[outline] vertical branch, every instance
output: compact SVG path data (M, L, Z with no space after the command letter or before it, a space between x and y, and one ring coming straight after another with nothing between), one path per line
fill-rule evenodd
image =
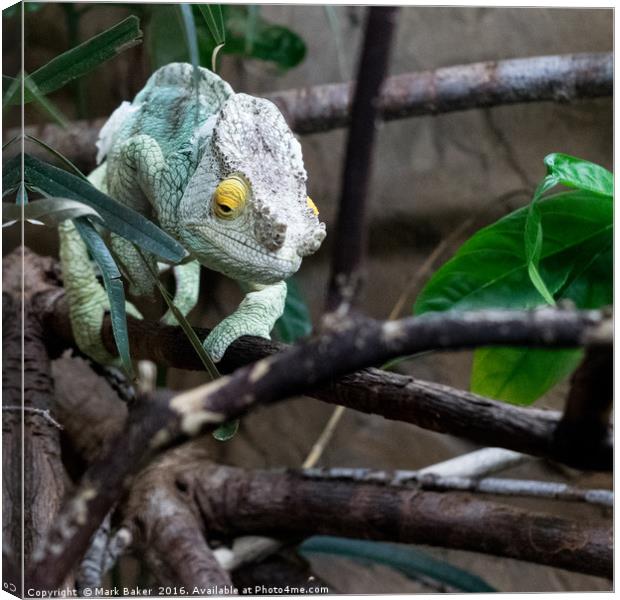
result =
M345 165L343 173L340 201L333 247L332 268L327 301L327 311L332 312L347 313L360 287L366 243L366 205L371 168L372 151L375 138L380 90L386 73L397 7L371 7L368 12L363 45L351 115L351 123L347 145Z
M613 404L613 352L607 347L594 345L588 348L584 360L572 376L570 389L563 416L556 429L554 443L558 449L570 457L575 465L581 465L587 457L592 457L600 451L601 441L608 437L610 412Z

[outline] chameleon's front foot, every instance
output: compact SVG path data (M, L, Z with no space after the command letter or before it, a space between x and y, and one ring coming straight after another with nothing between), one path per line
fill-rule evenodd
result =
M219 323L211 332L203 344L214 362L220 361L230 344L240 337L246 335L262 337L270 340L270 334L276 321L283 314L287 289L284 281L268 286L253 286L254 291L249 292L234 313Z

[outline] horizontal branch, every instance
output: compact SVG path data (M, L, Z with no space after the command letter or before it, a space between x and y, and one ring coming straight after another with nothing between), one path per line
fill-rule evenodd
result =
M383 119L387 120L519 103L545 101L566 102L583 98L611 96L613 87L613 57L611 53L545 56L485 62L447 67L429 71L407 73L387 78L381 94L380 111ZM350 115L352 83L320 85L271 93L266 96L280 108L294 131L303 134L329 130L348 125ZM71 160L85 168L94 166L95 143L106 118L87 121L76 121L64 129L54 124L26 127L24 132L41 139ZM20 134L20 129L9 130L7 139Z
M301 475L310 479L340 481L355 481L381 484L398 487L413 487L419 489L434 491L466 491L497 495L535 497L573 502L584 502L609 507L613 507L613 492L605 489L585 489L559 482L555 482L487 477L482 478L451 476L441 476L419 471L398 470L394 471L386 471L357 468L336 468L322 469L304 469Z
M595 452L574 454L569 448L558 449L554 443L554 432L560 418L559 412L517 407L446 386L372 368L368 368L342 377L331 377L327 385L304 390L304 394L329 403L348 407L358 411L406 422L434 431L458 436L484 446L495 446L571 464L580 468L606 470L611 469L613 454L611 435L605 437ZM198 370L205 368L181 328L129 319L129 336L132 356L137 359L150 360L161 366ZM230 373L239 367L285 351L288 346L259 338L243 337L230 346L218 368L224 373ZM39 311L52 335L48 336L51 342L58 345L57 352L74 343L65 299L59 295L40 298ZM111 321L107 316L102 331L104 344L110 353L116 353ZM430 347L437 347L439 334L431 331L426 341ZM206 337L208 330L196 328L196 332L201 339ZM424 337L417 337L417 344L424 344ZM477 327L470 323L471 330ZM446 321L446 328L452 326Z
M547 308L533 311L488 311L477 313L433 314L383 323L370 320L344 321L338 331L331 330L315 338L291 346L284 351L237 370L232 374L175 396L168 391L157 392L134 402L127 425L103 458L88 469L76 494L65 506L32 567L35 580L42 588L53 588L83 554L90 538L111 506L131 483L133 475L154 453L215 428L230 419L239 417L258 406L285 399L371 364L383 363L390 358L432 348L466 348L481 345L528 345L536 347L576 347L600 338L601 327L607 331L605 318L600 311L569 311Z
M357 482L309 480L298 472L276 473L268 471L245 471L241 469L217 466L205 467L201 471L193 464L192 473L187 472L184 481L190 485L208 529L214 532L229 535L245 534L310 536L316 534L431 545L472 551L513 558L610 578L613 564L612 531L606 523L583 523L480 500L465 494L407 490Z

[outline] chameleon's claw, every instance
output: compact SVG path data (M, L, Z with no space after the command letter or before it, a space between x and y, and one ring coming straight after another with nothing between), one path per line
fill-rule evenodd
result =
M203 344L214 362L220 361L229 345L243 335L255 336L270 339L270 333L276 321L283 313L287 289L284 281L267 286L255 286L248 289L255 289L247 293L243 300L235 312L216 325Z
M245 335L255 336L270 339L270 323L266 323L254 322L250 323L235 313L222 321L212 330L202 345L209 354L213 361L217 363L221 360L229 346L238 338Z

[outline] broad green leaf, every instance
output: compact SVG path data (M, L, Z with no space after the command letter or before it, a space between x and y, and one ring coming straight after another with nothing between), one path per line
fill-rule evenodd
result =
M215 430L214 430L212 434L215 439L219 441L227 441L231 439L237 433L239 425L239 419L235 419L222 425Z
M543 395L559 382L566 378L580 362L583 356L583 350L552 350L503 347L482 348L475 351L470 386L471 390L478 394L516 404L530 404Z
M464 592L493 592L497 591L479 577L436 558L418 549L407 545L325 536L313 536L302 543L299 548L301 554L313 554L317 553L348 557L364 563L376 563L385 565L394 569L413 579L427 577L450 586Z
M591 162L568 155L560 153L553 153L545 157L544 162L548 168L549 172L557 178L559 182L567 186L588 191L610 197L613 197L614 188L613 179L613 174L606 169Z
M523 234L528 208L524 207L475 233L457 252L454 256L437 271L418 296L415 306L416 314L433 311L457 310L461 311L488 308L524 309L540 305L540 295L529 279L523 240ZM596 241L596 247L602 247L612 236L613 205L607 198L584 191L573 191L552 196L538 202L544 235L540 258L540 270L551 292L558 299L556 293L566 282L576 261L581 260L584 247L593 252L589 242Z
M295 280L292 278L287 281L287 293L283 315L275 323L274 330L279 339L286 343L291 343L302 337L309 335L312 330L312 324L308 308L304 300L298 285Z
M55 198L51 197L28 203L24 209L24 219L29 220L33 219L41 222L46 225L52 226L56 226L61 222L67 219L72 219L84 216L88 216L102 221L100 215L92 208L80 202L64 198ZM13 221L19 221L22 217L21 213L22 207L18 204L3 203L2 208L2 218L3 224Z
M527 309L541 304L541 295L532 282L523 236L530 208L526 207L516 211L478 232L459 249L453 258L440 268L419 295L415 307L416 314L432 311L459 310L472 310L488 308ZM612 229L613 205L608 198L588 191L571 191L537 201L541 226L544 233L540 250L539 270L554 300L570 299L580 308L596 308L612 302ZM503 400L525 404L531 403L564 377L575 366L575 351L550 351L523 349L493 349L479 349L475 354L471 391Z
M121 278L120 272L109 250L95 229L85 216L74 220L74 225L88 248L91 255L99 267L103 277L105 287L110 305L110 314L113 332L118 352L123 366L129 377L133 380L133 368L130 355L126 315L124 287Z
M213 37L216 46L226 43L226 29L225 29L221 6L218 4L198 4L198 7L210 32Z
M142 36L138 18L132 15L110 28L79 45L56 57L33 73L29 77L41 95L46 95L62 87L70 81L88 73L104 62L114 57L123 51L139 43ZM25 104L34 99L33 95L25 90ZM14 94L8 101L15 104L21 100Z
M24 155L24 178L27 184L43 191L48 195L76 200L94 208L101 216L107 228L133 242L142 248L166 260L177 262L183 259L187 253L179 243L158 227L140 214L116 201L98 190L88 182L68 172L43 162L29 155ZM18 156L7 162L4 169L3 180L3 188L9 188L20 180L20 157Z

